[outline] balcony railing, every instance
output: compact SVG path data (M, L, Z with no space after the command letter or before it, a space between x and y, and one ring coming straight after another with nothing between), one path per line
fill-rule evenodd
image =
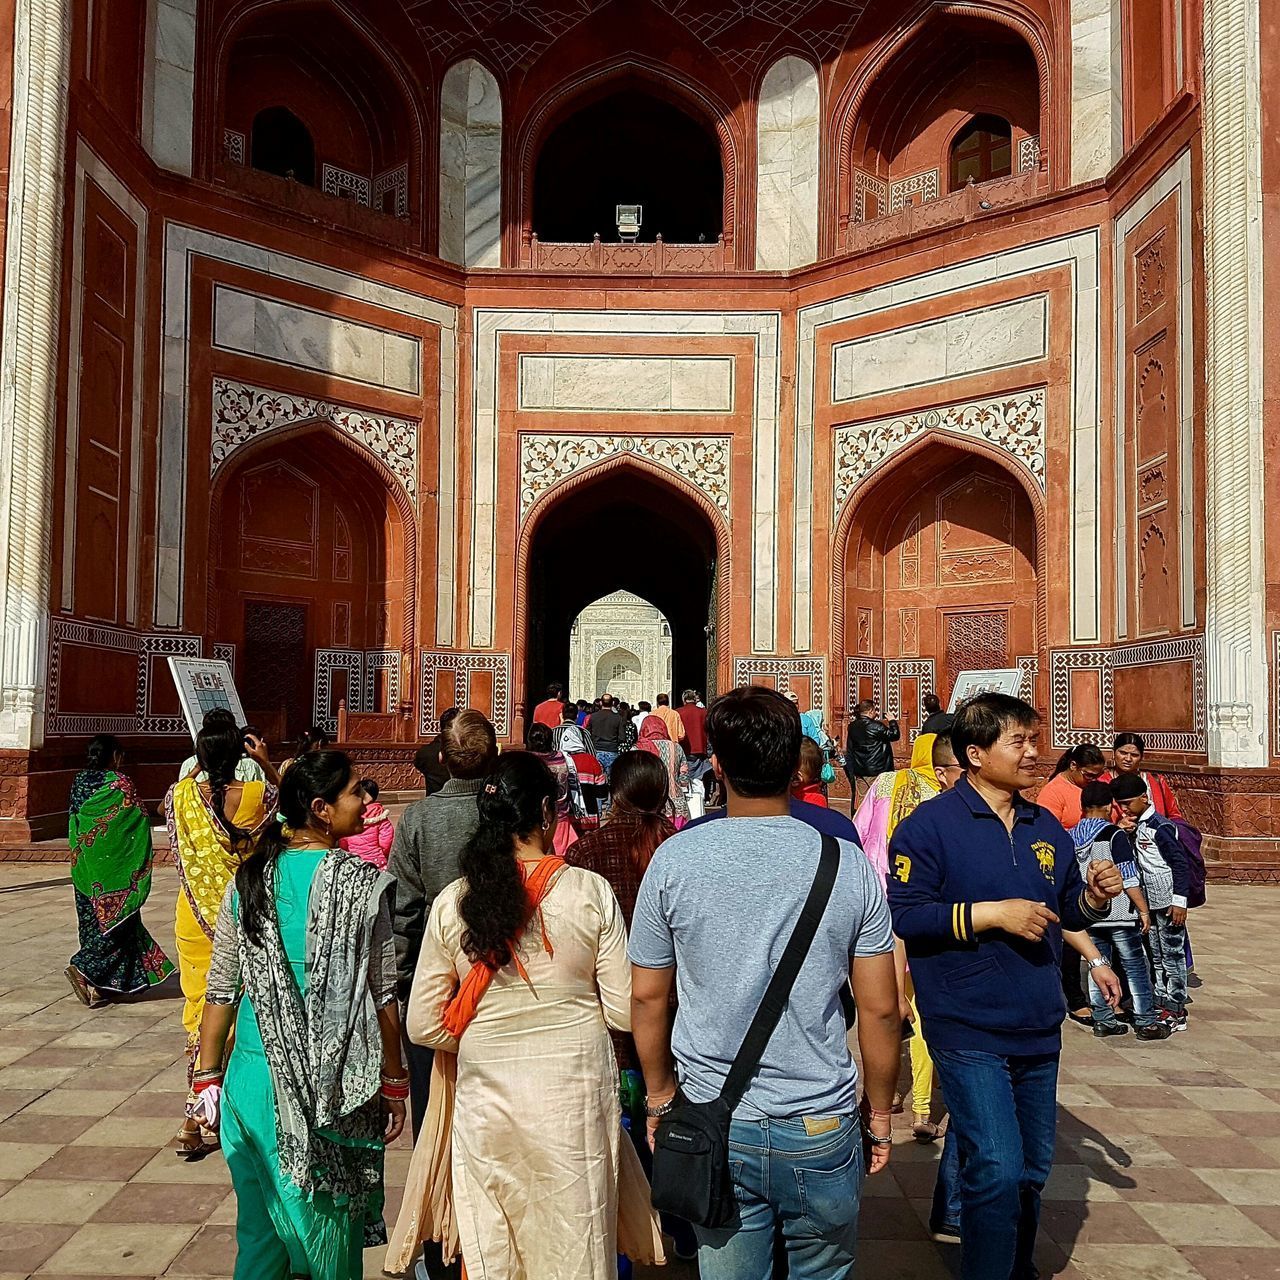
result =
M571 243L543 242L534 234L527 245L525 266L535 270L593 273L658 275L672 273L705 273L729 270L732 266L732 243L722 235L712 243L667 243L659 236L651 243L604 243L598 234L589 243Z
M852 253L865 252L885 244L928 231L1000 212L1029 201L1049 191L1048 169L1038 169L977 184L972 183L955 192L869 221L848 223L845 234L845 250Z

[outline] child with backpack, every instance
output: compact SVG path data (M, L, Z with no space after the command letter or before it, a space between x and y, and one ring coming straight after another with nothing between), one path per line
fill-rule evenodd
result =
M1187 996L1186 920L1190 882L1190 858L1173 822L1159 814L1152 802L1146 784L1139 774L1122 774L1110 784L1111 796L1121 813L1121 825L1131 831L1141 881L1150 914L1148 941L1154 974L1155 1002L1162 1018L1174 1032L1187 1030L1186 1000Z
M1112 820L1112 790L1106 783L1089 782L1081 789L1082 820L1071 830L1083 876L1087 874L1087 865L1093 861L1113 861L1122 874L1124 893L1112 901L1107 918L1089 927L1088 934L1104 960L1125 974L1132 1002L1134 1027L1138 1040L1149 1041L1169 1039L1173 1028L1157 1014L1144 939L1150 927L1150 911L1142 889L1133 841L1130 835ZM1129 1031L1094 983L1089 983L1093 1034L1099 1038L1124 1035Z

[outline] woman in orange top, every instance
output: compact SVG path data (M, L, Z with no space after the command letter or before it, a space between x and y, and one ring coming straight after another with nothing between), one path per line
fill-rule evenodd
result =
M1083 787L1088 783L1099 780L1106 768L1106 761L1100 748L1094 743L1083 743L1066 751L1058 762L1050 779L1042 788L1034 800L1037 804L1053 813L1067 830L1071 830L1082 818L1081 796Z

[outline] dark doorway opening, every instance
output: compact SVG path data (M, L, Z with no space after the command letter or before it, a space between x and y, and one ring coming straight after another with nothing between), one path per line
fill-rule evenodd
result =
M535 531L529 561L525 698L529 708L541 700L549 681L568 683L571 626L585 606L614 591L627 590L658 607L670 625L672 640L672 687L647 691L645 698L668 691L676 705L683 688L693 688L706 696L715 677L715 585L717 570L716 536L710 520L689 498L647 473L627 467L608 472L564 497L542 516ZM591 697L593 692L569 689L571 697Z
M251 143L251 164L254 168L310 186L315 186L315 162L314 145L310 132L300 119L286 107L278 106L261 110L253 120Z
M647 93L631 90L617 92L581 109L556 127L543 145L535 172L532 228L542 242L585 243L598 233L605 242L617 242L616 207L620 202L644 206L639 242L653 242L658 234L671 243L715 242L723 230L723 175L719 145L714 133L674 106Z

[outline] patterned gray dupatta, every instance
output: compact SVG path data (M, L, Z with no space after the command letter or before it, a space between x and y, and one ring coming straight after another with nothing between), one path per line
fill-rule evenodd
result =
M394 883L393 877L340 850L331 850L321 861L310 888L306 940L307 989L305 999L298 988L282 940L275 905L276 865L271 862L263 873L271 912L264 924L262 946L256 946L240 931L241 967L245 988L257 1018L274 1091L278 1150L282 1176L307 1194L326 1192L355 1215L363 1215L372 1195L381 1191L383 1152L380 1088L382 1049L376 1009L369 982L373 928L384 895Z

